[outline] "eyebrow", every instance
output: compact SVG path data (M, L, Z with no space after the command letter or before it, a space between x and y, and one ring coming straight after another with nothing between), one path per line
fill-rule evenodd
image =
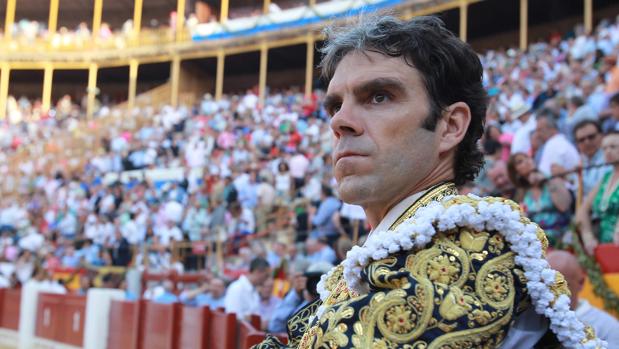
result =
M385 77L369 80L361 83L353 88L353 94L356 96L362 96L370 91L389 90L392 92L397 94L402 93L406 90L404 83L398 79L394 78L383 78ZM337 104L341 103L342 97L338 94L331 93L327 95L324 100L323 105L325 109L330 110Z

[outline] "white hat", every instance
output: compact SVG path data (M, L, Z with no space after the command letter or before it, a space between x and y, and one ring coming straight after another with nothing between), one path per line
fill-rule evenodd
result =
M530 109L529 105L523 102L518 102L520 103L514 103L514 104L510 106L510 110L509 111L512 118L513 119L517 119L526 114L530 111Z

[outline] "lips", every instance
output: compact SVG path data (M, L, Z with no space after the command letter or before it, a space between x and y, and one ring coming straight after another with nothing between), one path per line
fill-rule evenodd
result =
M343 158L354 156L366 156L366 155L358 153L346 151L345 152L341 152L336 154L335 161L336 162Z

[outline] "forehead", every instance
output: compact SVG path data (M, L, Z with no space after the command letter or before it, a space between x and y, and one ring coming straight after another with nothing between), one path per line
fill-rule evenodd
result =
M590 124L586 124L575 131L576 134L583 134L587 133L597 132L597 128L594 125Z
M611 135L606 135L603 139L603 144L606 144L619 145L619 134L609 134Z
M400 80L407 87L415 87L421 85L421 76L419 71L407 63L402 56L398 57L392 57L376 52L355 50L346 54L339 63L329 84L327 93L330 94L342 92L369 81L379 78L388 78Z

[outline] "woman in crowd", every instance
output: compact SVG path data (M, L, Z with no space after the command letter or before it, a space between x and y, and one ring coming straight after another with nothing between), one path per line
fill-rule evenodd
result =
M551 247L561 248L564 233L570 222L570 210L574 199L561 178L546 179L542 173L537 170L531 157L523 153L516 153L511 156L508 162L508 172L510 179L517 189L516 200L520 203L527 215L532 221L537 222L546 234Z
M590 254L593 254L595 247L600 243L609 243L613 242L619 245L619 135L619 131L612 131L603 138L601 148L605 157L606 163L611 164L613 169L604 175L602 179L598 184L587 196L583 204L579 209L576 216L576 221L579 227L586 251ZM597 225L597 229L593 228Z

